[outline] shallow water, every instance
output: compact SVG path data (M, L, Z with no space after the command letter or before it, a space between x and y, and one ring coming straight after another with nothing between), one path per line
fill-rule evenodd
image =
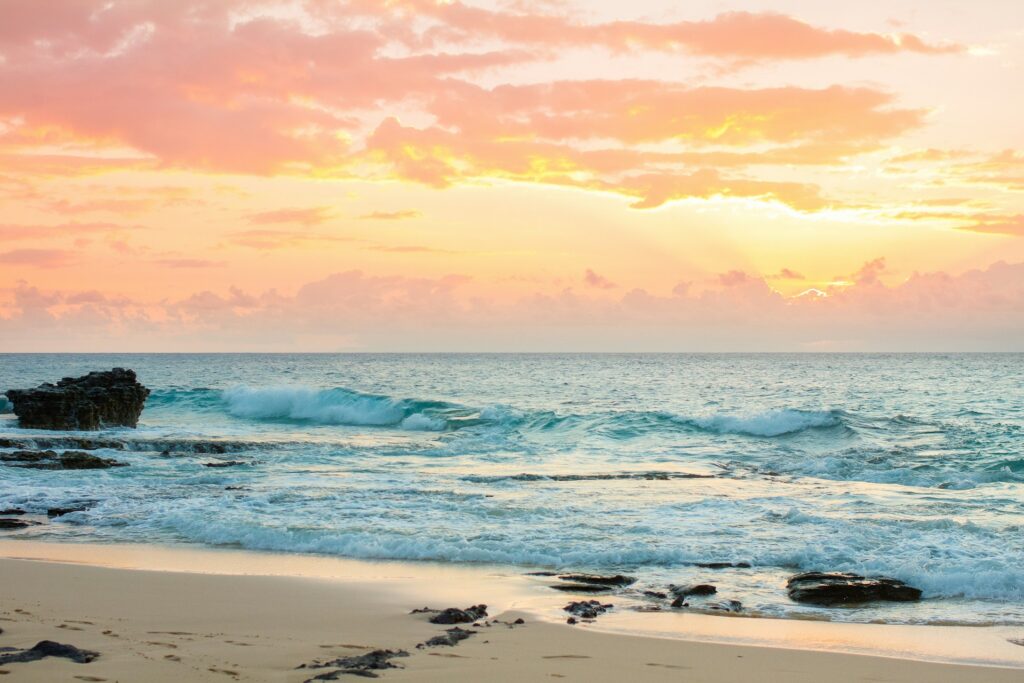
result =
M91 435L125 447L103 452L132 466L103 471L59 472L0 467L0 507L20 506L33 513L91 500L93 507L11 535L44 540L92 540L203 544L372 558L419 559L629 572L639 577L638 590L700 580L718 584L720 599L739 599L751 614L912 623L1024 623L1024 355L402 355L0 355L0 388L22 387L118 365L134 368L152 392L138 430L110 430ZM795 605L784 596L785 577L810 568L880 573L903 579L926 591L922 603L828 610ZM0 436L23 439L56 435L19 429L10 413L0 416ZM707 570L695 562L750 562L750 569ZM203 467L218 460L241 460L248 464L224 468ZM222 445L226 453L209 453L211 441Z

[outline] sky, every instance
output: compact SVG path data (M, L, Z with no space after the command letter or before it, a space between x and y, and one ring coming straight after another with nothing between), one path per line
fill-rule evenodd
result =
M1024 3L1014 0L868 0L858 3L560 0L0 0L0 351L1024 351Z

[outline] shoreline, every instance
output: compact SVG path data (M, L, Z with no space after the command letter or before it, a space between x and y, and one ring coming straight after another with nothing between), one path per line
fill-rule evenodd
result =
M1007 641L1024 636L1024 629L1009 627L909 626L702 615L676 612L645 613L615 608L592 624L566 625L562 604L587 597L557 593L515 568L365 560L220 549L121 544L70 544L0 540L4 630L1 646L28 647L45 638L99 651L104 655L89 666L54 660L0 666L25 676L52 675L55 668L81 674L109 669L129 680L180 680L181 671L166 653L184 660L187 652L216 669L236 672L236 680L307 680L293 668L316 657L358 655L366 650L330 646L331 641L408 650L413 656L400 660L405 669L380 671L383 678L428 680L497 675L573 676L585 672L592 681L642 675L645 680L678 677L678 667L695 668L696 661L757 661L752 680L760 668L778 666L815 680L822 676L821 665L836 669L828 677L844 680L845 670L905 671L908 677L889 680L1012 680L1024 669L1024 648ZM411 609L462 607L483 602L489 605L489 619L525 619L525 626L489 628L456 647L415 650L415 644L444 631ZM733 662L716 674L710 668L702 680L737 680ZM228 675L210 670L190 673L195 680L225 680ZM126 651L121 641L101 635L104 630L119 632L134 644ZM235 636L203 642L195 633L212 631ZM244 636L264 638L258 649L239 646ZM153 632L187 632L194 635L150 639ZM250 661L240 655L258 650L264 654ZM615 664L602 660L611 652L618 653ZM616 602L615 596L597 596L603 601ZM351 637L338 639L339 629Z

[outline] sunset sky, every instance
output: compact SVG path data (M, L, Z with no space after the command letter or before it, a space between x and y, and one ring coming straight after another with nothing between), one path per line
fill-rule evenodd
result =
M791 350L1024 350L1024 4L1017 0L890 0L853 3L560 0L307 0L262 2L253 0L0 0L0 351Z

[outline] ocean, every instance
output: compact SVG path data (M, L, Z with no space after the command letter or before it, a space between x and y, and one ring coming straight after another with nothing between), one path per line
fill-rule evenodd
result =
M721 598L740 600L747 615L904 623L1024 624L1024 354L590 354L462 355L428 354L50 355L0 354L0 391L112 367L130 367L152 391L138 427L87 434L110 441L101 453L131 466L96 471L49 471L0 466L0 508L18 507L43 516L50 507L88 507L27 529L1 532L7 538L76 542L191 544L350 557L499 565L516 572L548 569L627 573L638 578L632 600L672 583L713 581ZM924 590L922 602L832 609L795 604L786 597L785 579L802 570L850 571L896 577ZM0 398L0 439L54 439L74 434L19 429L8 403ZM710 569L698 565L721 562L751 566Z

